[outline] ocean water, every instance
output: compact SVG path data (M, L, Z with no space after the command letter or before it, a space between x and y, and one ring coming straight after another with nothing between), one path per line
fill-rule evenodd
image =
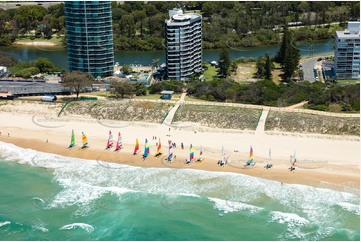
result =
M7 240L356 240L360 240L360 200L358 191L344 189L339 191L302 185L286 184L248 176L241 174L200 171L188 169L144 168L105 163L100 161L69 158L20 148L13 145L0 142L0 240Z

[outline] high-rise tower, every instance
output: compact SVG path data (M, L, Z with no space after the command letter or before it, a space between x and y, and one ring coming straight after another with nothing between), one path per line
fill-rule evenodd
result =
M112 20L111 3L103 1L66 1L65 4L66 29L67 33L68 65L70 71L79 70L89 73L95 77L104 77L113 75L114 65L113 37L112 26Z
M348 28L344 31L336 31L336 38L335 43L336 45L334 58L335 62L336 79L360 79L360 22L348 22Z
M174 80L186 81L196 70L200 71L202 67L202 16L198 14L194 13L183 14L183 11L179 9L168 10L170 19L165 20L166 36L166 59L169 79Z

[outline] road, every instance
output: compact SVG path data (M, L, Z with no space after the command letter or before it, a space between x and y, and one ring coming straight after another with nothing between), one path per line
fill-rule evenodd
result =
M301 62L304 74L304 80L311 81L309 82L314 82L316 81L314 71L313 69L319 57L314 57L316 58L309 59L302 63Z
M32 6L40 4L42 5L39 5L45 8L48 8L49 6L56 5L62 3L62 1L50 2L46 1L42 2L34 2L36 1L30 2L25 2L17 1L19 2L2 3L4 2L0 3L0 8L4 9L5 10L10 9L17 8L21 6Z

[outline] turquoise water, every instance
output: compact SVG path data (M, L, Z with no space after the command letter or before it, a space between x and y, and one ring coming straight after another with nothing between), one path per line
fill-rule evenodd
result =
M341 191L299 185L283 184L240 174L199 171L187 169L143 168L70 158L23 149L10 144L0 142L0 239L5 240L360 240L360 224L359 193L346 187Z

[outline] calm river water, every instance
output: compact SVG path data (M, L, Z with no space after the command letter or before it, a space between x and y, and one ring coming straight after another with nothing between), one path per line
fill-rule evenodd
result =
M0 47L0 51L4 51L17 57L21 61L28 61L33 60L39 57L46 57L60 67L67 68L67 49L62 47L29 46L10 46L8 47ZM120 65L125 64L135 64L150 65L153 59L159 58L161 64L165 62L165 51L160 50L158 51L115 51L115 62L119 62ZM258 57L264 55L268 52L271 56L276 54L279 49L279 45L273 45L269 46L265 46L254 48L234 48L229 45L229 53L232 60L240 57ZM314 42L307 42L297 45L301 52L301 56L310 56L324 54L333 52L334 39L325 40ZM219 60L220 49L203 50L203 61Z

